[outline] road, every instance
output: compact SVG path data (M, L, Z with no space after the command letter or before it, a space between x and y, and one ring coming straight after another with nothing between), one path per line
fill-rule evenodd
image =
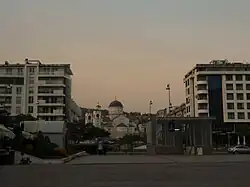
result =
M153 163L153 161L149 162L151 158L145 158L148 163L140 163L135 161L129 164L121 164L113 162L112 164L101 162L93 164L85 164L81 163L81 159L86 159L84 157L78 160L78 163L66 164L46 165L12 166L2 167L0 170L0 182L1 186L16 187L30 186L43 187L54 187L58 186L63 187L81 187L79 186L98 187L164 187L168 186L173 187L197 187L223 187L221 186L232 187L238 186L245 187L250 187L250 182L249 176L250 170L250 162L246 161L242 162L207 162L203 161L199 162L160 162L160 161ZM104 159L104 157L99 157L100 161ZM160 160L165 158L158 157ZM98 157L92 157L96 159ZM156 156L154 159L157 160Z

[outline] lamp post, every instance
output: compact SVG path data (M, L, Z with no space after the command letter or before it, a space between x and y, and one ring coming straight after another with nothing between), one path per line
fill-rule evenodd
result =
M169 104L168 102L169 106L169 111L168 112L170 113L172 108L171 99L171 91L170 84L168 84L166 85L166 89L168 92L168 100Z
M152 105L153 103L151 99L149 102L149 115L151 116L152 109Z

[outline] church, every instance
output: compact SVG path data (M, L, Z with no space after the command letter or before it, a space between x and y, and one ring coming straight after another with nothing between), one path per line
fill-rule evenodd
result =
M110 103L108 107L108 115L102 115L102 112L101 107L98 103L96 107L97 108L92 111L87 112L85 115L85 124L90 123L97 127L102 128L110 132L112 138L118 138L122 137L127 134L134 134L139 133L138 130L138 125L127 117L124 112L124 108L123 104L119 101L115 99L115 100Z

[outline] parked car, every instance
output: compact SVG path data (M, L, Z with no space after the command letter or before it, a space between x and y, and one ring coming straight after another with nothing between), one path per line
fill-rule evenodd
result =
M250 147L243 145L239 145L232 147L228 149L228 153L235 154L250 154Z

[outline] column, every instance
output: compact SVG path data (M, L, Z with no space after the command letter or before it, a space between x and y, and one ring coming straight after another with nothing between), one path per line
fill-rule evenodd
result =
M246 138L247 137L243 136L243 145L246 145Z
M237 145L240 145L240 137L238 135L237 140Z

